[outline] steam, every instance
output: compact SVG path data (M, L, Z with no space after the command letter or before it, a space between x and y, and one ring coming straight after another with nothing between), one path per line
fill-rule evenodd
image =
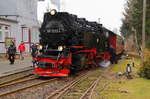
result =
M60 0L51 0L51 3L57 7L58 11L60 11Z

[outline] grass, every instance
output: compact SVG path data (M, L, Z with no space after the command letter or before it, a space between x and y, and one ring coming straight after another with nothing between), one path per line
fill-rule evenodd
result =
M98 99L103 97L103 99L150 99L150 91L149 91L150 89L149 84L150 86L150 81L145 79L140 78L136 78L136 79L124 81L122 81L122 83L116 81L115 83L112 83L108 86L107 87L102 93L99 94L101 95L96 98Z
M120 77L112 80L110 79L105 79L105 80L100 82L96 88L95 91L95 95L92 96L94 96L93 99L150 99L150 80L149 80L135 76L133 75L137 75L137 73L140 67L140 64L141 60L139 59L133 59L135 60L129 59L131 60L121 60L118 64L114 64L112 67L112 71L110 72L114 73L121 72L125 72L126 65L129 63L131 64L134 60L135 64L135 67L132 67L133 71L132 75L133 77L133 79L128 79L124 76L125 77ZM103 85L104 82L110 82L110 84L103 90L105 91L100 92L99 90Z
M120 72L126 72L126 68L127 64L130 64L132 66L133 72L137 72L140 67L140 64L141 60L137 58L136 59L134 58L135 59L123 60L119 61L119 63L117 64L113 64L112 72L114 73L117 72L115 73ZM132 65L134 61L135 66L133 67Z
M123 88L129 88L127 89L131 91L132 92L128 94L131 94L127 96L128 97L123 99L125 99L129 98L127 99L134 99L132 98L136 97L136 99L150 99L150 90L149 92L150 88L150 80L148 80L140 78L137 78L126 82L122 87Z

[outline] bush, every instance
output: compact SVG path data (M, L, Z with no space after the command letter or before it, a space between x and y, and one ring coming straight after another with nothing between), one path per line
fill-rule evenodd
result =
M146 61L148 62L143 62L143 66L140 68L139 75L142 77L150 79L150 62Z
M144 59L142 63L142 67L140 69L138 73L140 76L140 77L144 77L145 78L150 79L150 52L149 51L145 49L144 52Z

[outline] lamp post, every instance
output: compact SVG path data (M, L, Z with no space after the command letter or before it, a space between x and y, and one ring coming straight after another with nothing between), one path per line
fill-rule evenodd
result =
M132 78L130 73L132 72L132 69L130 64L127 64L126 69L127 76L126 74L127 78L131 79Z
M146 15L146 0L143 0L143 16L142 29L142 47L145 48L145 27Z
M132 71L131 65L129 64L127 64L126 69L127 74L129 75Z

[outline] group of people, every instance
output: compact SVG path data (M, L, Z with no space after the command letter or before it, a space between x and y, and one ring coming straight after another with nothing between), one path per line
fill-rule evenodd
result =
M9 61L10 61L10 64L14 64L15 58L15 57L17 50L15 45L13 41L11 41L11 43L9 47L8 48L7 52ZM24 60L24 54L26 47L25 49L25 45L23 41L22 40L18 47L19 52L20 56L20 59L23 60ZM33 58L34 57L36 56L37 48L36 44L34 44L31 46L31 52L32 50L31 54Z

